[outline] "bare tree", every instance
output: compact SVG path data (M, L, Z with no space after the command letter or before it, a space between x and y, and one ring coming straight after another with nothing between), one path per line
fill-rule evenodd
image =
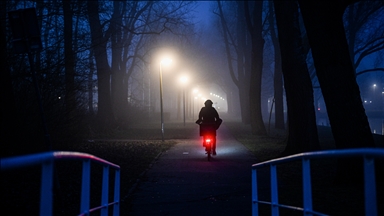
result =
M249 80L250 75L249 70L246 69L247 50L246 47L247 38L245 26L245 22L243 2L236 2L237 10L236 37L230 30L226 18L223 11L221 2L218 0L218 5L220 20L222 28L222 33L224 41L227 59L228 67L232 80L237 87L239 91L240 106L241 114L241 118L243 123L250 123L250 115L249 98L248 94L250 85ZM235 72L235 67L233 64L233 58L232 49L236 49L237 63L237 69ZM231 45L234 47L231 49Z
M266 131L262 116L261 103L261 83L263 63L263 56L264 40L262 36L262 9L263 1L258 1L254 2L253 9L250 16L249 3L245 0L244 6L246 21L249 32L251 36L252 46L252 52L251 56L252 65L250 81L250 89L249 94L250 98L251 126L253 134L262 135L266 134Z
M272 42L274 46L274 52L275 62L274 67L274 89L275 111L275 128L282 129L286 128L285 127L284 117L284 113L283 80L283 76L282 72L280 47L279 45L278 38L277 34L275 30L275 18L273 10L274 10L273 3L272 1L269 1L269 11L268 15L269 29L271 37Z
M87 1L87 6L89 23L91 32L92 45L94 52L96 64L98 81L98 116L102 122L107 122L112 120L113 116L111 103L110 88L110 68L108 62L107 52L106 48L107 44L107 40L103 34L102 29L103 31L102 25L100 21L99 14L99 1Z
M65 96L66 112L68 116L69 120L73 117L73 113L76 107L75 92L75 64L73 48L73 19L71 5L71 0L66 0L61 4L63 4L64 26L64 46L65 60L64 58L65 66Z
M94 57L92 50L89 53L88 63L89 67L89 72L87 78L87 83L88 101L88 105L89 113L92 115L94 115L95 111L94 110L93 98L94 88L93 77L95 69L93 56Z
M155 2L151 1L147 2L133 1L134 2L116 1L110 4L114 10L111 13L111 18L101 15L99 20L89 20L92 36L93 34L93 47L95 54L99 86L99 112L105 112L105 106L103 109L103 102L100 95L104 90L110 97L102 96L112 104L107 106L111 108L111 120L116 119L127 119L127 110L129 109L128 92L131 75L137 70L138 64L146 60L141 54L149 51L142 50L146 47L141 45L150 38L154 39L159 36L168 33L181 37L182 35L178 29L181 26L185 25L188 8L191 2ZM104 87L100 86L100 81L99 75L100 66L104 67L104 79L111 78L110 88L103 90L107 86L105 82ZM94 11L98 2L89 3L88 1L87 6L92 6ZM111 65L105 60L110 56L111 61ZM99 48L102 53L101 57L96 52ZM95 26L100 29L96 30ZM99 23L96 25L93 22ZM94 31L97 33L95 36Z
M315 112L313 101L313 94L312 83L309 74L306 61L306 56L304 52L299 24L299 15L297 2L293 1L274 1L279 40L282 59L282 69L284 76L284 84L286 95L288 114L288 139L286 148L283 154L287 155L294 153L317 150L320 149L318 138L316 123Z
M356 3L349 5L344 15L345 27L349 48L349 52L352 59L353 65L356 70L359 67L362 61L370 55L384 50L384 29L376 27L380 25L380 21L375 18L378 14L384 12L384 3L381 1L360 1ZM384 68L368 68L360 71L356 71L356 76L369 72L373 72L380 71L384 72Z
M299 1L302 14L312 52L317 74L326 105L334 139L338 148L348 148L373 146L374 143L367 117L364 110L360 96L359 88L356 82L354 67L349 55L349 51L344 29L342 17L343 13L349 2L335 3L331 8L327 2L307 1Z
M249 41L249 36L247 33L245 18L244 6L242 1L237 1L237 22L236 31L237 47L236 51L237 59L237 68L238 80L237 85L239 89L240 95L240 103L241 107L242 119L243 123L250 124L250 98L248 97L248 93L250 86L250 79L251 73L249 65L251 65L250 60L250 49L248 45Z
M3 109L1 119L1 138L2 142L1 149L1 157L12 155L13 151L13 146L9 140L14 140L14 142L17 142L17 134L19 122L19 115L17 115L14 94L12 86L11 70L8 64L7 52L6 23L4 22L6 19L6 9L7 1L0 2L1 9L0 16L1 23L0 24L0 47L1 51L0 56L2 60L0 66L4 70L1 74L1 101L3 101Z

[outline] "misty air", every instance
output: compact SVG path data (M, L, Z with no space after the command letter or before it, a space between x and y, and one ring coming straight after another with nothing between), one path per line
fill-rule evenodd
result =
M17 1L1 1L2 126L1 131L1 209L11 215L234 215L384 215L384 187L384 1L349 0L333 2L314 0L282 1L145 1L69 0Z

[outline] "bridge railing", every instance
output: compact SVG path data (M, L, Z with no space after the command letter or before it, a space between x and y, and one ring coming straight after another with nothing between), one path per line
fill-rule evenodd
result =
M312 204L312 189L311 182L310 159L329 158L362 157L364 160L364 193L365 215L369 215L373 216L378 215L377 209L376 190L375 163L375 159L384 159L384 149L372 148L361 148L359 149L333 150L303 153L271 160L252 165L252 215L259 215L258 203L263 204L271 205L271 212L274 216L279 215L279 208L284 208L302 211L304 215L325 215L325 214L314 211ZM278 186L276 166L280 164L285 164L294 161L301 161L302 165L302 176L303 182L302 186L303 192L303 207L299 207L280 204L278 201ZM270 167L271 200L272 201L259 200L258 196L257 175L257 170L263 167Z
M89 154L77 152L56 151L58 152L51 152L6 158L0 159L1 171L6 170L38 165L42 166L40 205L40 216L47 216L53 214L53 182L54 162L57 160L82 160L82 172L81 195L80 211L79 215L89 215L91 212L100 211L100 215L108 215L108 207L113 205L113 216L119 216L120 192L120 167L110 162ZM103 165L102 186L102 199L100 206L90 209L90 198L91 168L91 161ZM111 167L115 171L114 194L113 202L108 203L109 191L109 171Z

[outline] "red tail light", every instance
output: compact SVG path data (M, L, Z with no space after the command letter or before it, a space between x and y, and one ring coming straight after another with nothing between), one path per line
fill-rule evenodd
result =
M209 138L205 140L206 143L210 143L211 142L211 138L210 140Z

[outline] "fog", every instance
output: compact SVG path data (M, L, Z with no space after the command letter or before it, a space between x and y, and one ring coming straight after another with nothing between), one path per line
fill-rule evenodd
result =
M39 112L34 88L35 84L39 87L46 120L51 130L60 130L58 126L66 128L68 121L77 124L85 119L94 118L102 122L125 122L131 124L144 118L148 121L158 121L160 117L160 103L162 99L166 121L182 121L185 114L187 121L194 121L205 100L211 99L219 113L230 118L242 121L247 118L249 106L241 100L241 94L250 101L249 94L249 56L245 56L242 63L238 63L238 51L236 39L237 23L235 12L236 2L222 2L223 16L227 24L229 43L227 48L224 41L222 20L220 20L217 2L208 1L186 2L166 1L156 2L126 1L96 3L92 1L73 2L71 11L65 11L60 2L45 5L31 1L7 1L2 7L6 12L35 7L40 34L32 38L41 41L41 48L31 53L35 66L37 81L32 81L27 55L13 52L17 44L12 42L15 36L8 18L4 17L6 53L5 57L7 61L3 68L8 68L9 78L5 79L9 85L4 93L12 103L7 109L21 119L26 120L25 128L41 128L37 125ZM383 9L382 5L377 4L377 10L362 23L361 28L351 37L354 30L348 26L360 20L349 20L347 15L344 19L346 33L350 44L354 44L355 50L353 61L362 101L373 133L383 134L384 74L382 31L379 27ZM262 56L262 74L260 107L264 123L274 125L276 110L274 79L275 75L275 53L269 26L269 2L265 1L262 13L264 46ZM310 51L308 51L307 64L312 81L315 111L318 125L330 125L327 115L327 110ZM286 95L283 91L283 102L284 124L287 124L287 114ZM160 65L161 60L169 55L172 60L170 65ZM160 67L162 71L163 95L160 94ZM247 31L247 46L244 52L250 53L249 34ZM188 76L187 83L179 83L182 75ZM239 70L247 71L244 76ZM363 4L359 7L370 7ZM243 92L238 90L244 86ZM346 9L346 14L352 11ZM242 26L245 33L247 28ZM303 30L304 24L300 23Z

